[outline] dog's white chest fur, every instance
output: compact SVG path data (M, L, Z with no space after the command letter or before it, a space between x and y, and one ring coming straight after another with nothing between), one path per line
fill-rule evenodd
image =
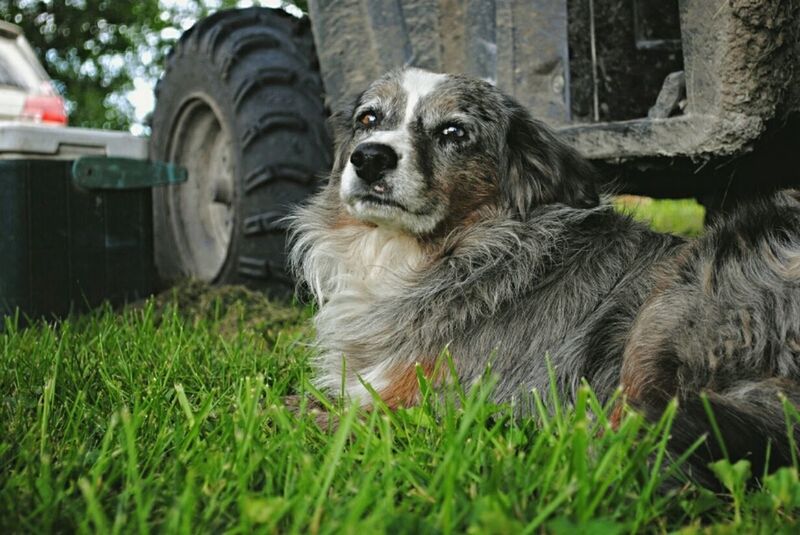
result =
M388 386L387 372L399 357L380 350L380 340L388 334L376 332L379 326L371 323L374 308L401 294L422 264L423 254L415 239L396 231L379 227L371 228L358 225L340 227L329 231L308 251L304 265L305 274L321 307L315 319L318 342L323 351L319 357L316 382L319 387L334 392L344 386L345 392L354 402L369 402L371 398L358 377L378 391Z

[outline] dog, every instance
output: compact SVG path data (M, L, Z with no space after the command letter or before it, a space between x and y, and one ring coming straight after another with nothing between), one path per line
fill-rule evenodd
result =
M674 397L679 401L669 448L679 454L712 428L705 405L710 403L730 458L748 458L759 475L770 447L769 469L790 463L793 453L784 417L783 400L800 405L800 194L789 191L756 200L716 224L695 241L658 233L618 212L599 194L594 167L519 104L485 81L409 68L389 73L366 88L352 108L333 117L336 142L335 160L328 183L292 217L290 259L297 277L307 285L318 306L315 322L319 355L315 362L317 386L334 396L343 392L352 403L370 406L374 400L366 384L391 408L413 406L420 398L417 369L430 376L443 349L449 350L460 385L474 385L489 366L497 381L492 399L524 408L527 394L549 390L551 365L562 400L569 405L584 379L604 403L621 387L627 404L655 420ZM690 459L694 477L714 481L705 464L724 455L711 437Z

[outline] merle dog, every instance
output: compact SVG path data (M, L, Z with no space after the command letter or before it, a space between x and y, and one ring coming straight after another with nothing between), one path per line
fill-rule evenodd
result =
M318 336L317 385L333 394L343 393L354 403L369 405L373 400L361 382L369 383L390 408L415 404L419 399L416 365L432 375L437 357L447 346L462 384L468 386L480 378L489 363L498 380L493 399L518 404L531 391L549 388L548 357L565 403L570 402L583 378L604 401L620 386L629 405L656 419L673 397L680 402L670 446L679 452L711 429L701 396L707 396L731 457L752 459L757 475L764 468L766 445L771 444L770 468L790 462L792 443L787 438L782 399L800 405L800 195L788 191L752 202L693 241L653 232L600 200L590 165L518 104L485 81L408 69L388 74L371 85L350 110L338 116L336 160L327 186L294 215L292 260L299 276L312 291L320 307L315 319ZM705 463L722 455L711 437L692 459L695 477L710 480Z

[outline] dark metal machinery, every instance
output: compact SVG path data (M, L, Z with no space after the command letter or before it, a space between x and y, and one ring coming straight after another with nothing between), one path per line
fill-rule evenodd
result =
M738 198L778 186L796 184L800 150L800 0L358 0L310 0L309 8L330 107L335 108L362 90L369 81L398 66L413 65L437 71L462 72L488 79L529 107L533 114L560 130L576 147L602 167L617 190L663 197L697 197L711 208L725 208Z

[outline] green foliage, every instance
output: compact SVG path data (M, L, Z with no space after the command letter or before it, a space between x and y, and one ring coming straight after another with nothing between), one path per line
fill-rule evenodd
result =
M645 197L627 196L620 196L615 201L615 205L621 211L629 214L635 218L648 223L654 230L692 237L698 236L702 233L704 224L705 210L698 202L692 199L654 199Z
M439 393L419 373L423 403L412 409L389 411L377 399L375 410L368 412L325 403L339 419L338 429L317 426L318 416L302 402L298 414L286 407L284 396L297 393L316 395L308 383L311 333L308 310L257 302L257 296L236 290L208 300L190 286L187 292L118 313L109 309L55 325L39 324L22 331L9 323L0 338L0 499L0 532L92 531L234 532L371 533L375 532L558 533L772 533L798 530L800 487L796 468L785 468L765 478L762 490L744 491L747 464L720 462L714 467L732 496L718 496L684 481L678 460L664 453L675 405L653 426L632 412L613 430L608 421L609 408L600 405L588 387L582 387L572 410L550 412L555 392L533 396L531 418L516 418L511 407L490 404L491 376L467 393L456 385Z
M195 21L208 15L213 9L236 7L236 0L193 0L180 4L175 2L163 3L159 0L0 0L0 19L20 25L46 69L68 101L69 120L71 125L126 130L131 126L134 110L124 95L133 88L133 79L140 78L154 83L160 75L167 52L181 32Z

